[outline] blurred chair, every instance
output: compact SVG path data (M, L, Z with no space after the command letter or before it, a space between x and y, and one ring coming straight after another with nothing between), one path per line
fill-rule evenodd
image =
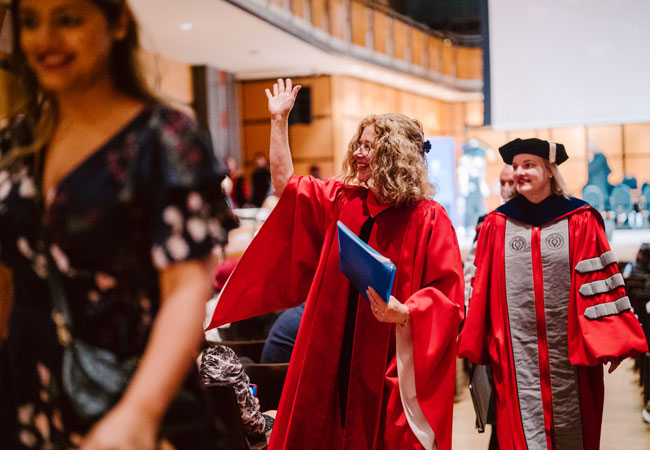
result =
M212 383L203 386L212 406L214 414L220 418L226 430L218 430L226 437L225 439L228 443L228 448L232 450L249 450L250 448L247 440L242 430L242 424L241 415L237 401L235 392L233 386L223 383Z
M278 363L276 364L246 364L244 368L252 383L257 385L257 397L260 403L260 408L262 411L271 410L277 410L285 381L289 363Z
M605 211L605 195L601 188L595 185L591 184L592 185L586 185L582 190L582 199L587 202L591 206L596 209L600 211Z
M633 223L629 216L634 213L631 197L631 190L629 186L624 184L619 184L613 188L610 198L610 205L615 214L617 228L630 228L630 223Z
M223 345L231 348L240 359L243 357L248 358L254 363L259 363L264 345L265 339L257 340L226 341L218 342L219 345Z
M261 340L266 339L274 323L282 312L272 312L252 317L239 321L234 322L225 327L220 327L219 332L222 339L230 341L242 341Z

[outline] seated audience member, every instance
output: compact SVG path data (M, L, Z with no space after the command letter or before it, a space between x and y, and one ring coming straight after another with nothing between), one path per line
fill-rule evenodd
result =
M633 310L641 322L645 335L647 344L650 346L650 243L643 243L640 248L636 257L636 261L628 263L624 268L625 285ZM646 423L650 423L650 376L647 375L641 379L644 386L644 398L645 406L642 411L642 418ZM638 362L642 367L641 372L648 369L644 369L644 364L648 363L643 360L648 356L643 356Z
M296 307L283 311L273 325L265 342L261 357L261 363L285 363L290 361L291 356L298 332L305 306L304 303Z
M623 271L623 276L627 278L632 275L650 275L650 243L643 243L637 253L635 261L627 263Z
M253 395L250 389L250 381L244 370L243 366L233 350L226 346L216 345L211 345L202 352L200 364L200 373L203 384L208 384L217 382L226 383L234 388L242 419L242 430L246 436L251 449L264 448L267 444L274 420L272 416L259 412L259 402Z

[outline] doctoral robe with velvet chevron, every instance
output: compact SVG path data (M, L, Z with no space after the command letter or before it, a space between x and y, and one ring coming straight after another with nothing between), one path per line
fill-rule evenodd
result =
M271 438L270 449L360 450L369 449L450 449L457 332L463 313L463 280L460 253L452 225L443 208L431 199L399 207L379 203L366 188L345 186L338 182L293 176L274 210L245 253L220 296L210 327L297 305L307 300ZM336 221L340 220L358 235L368 217L375 218L368 243L398 266L392 294L410 309L410 324L403 326L379 322L373 315L368 302L359 295L350 368L345 427L341 427L337 374L350 287L348 280L340 271Z
M459 355L479 364L491 364L496 392L496 423L500 449L545 449L594 450L599 448L603 403L603 363L624 357L636 355L648 349L640 325L630 307L616 261L607 241L600 214L582 201L553 195L539 204L532 204L521 195L488 215L480 228L470 302L459 345Z

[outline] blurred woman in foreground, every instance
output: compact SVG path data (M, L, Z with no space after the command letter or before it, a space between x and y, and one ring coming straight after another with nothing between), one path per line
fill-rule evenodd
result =
M76 445L84 449L154 449L161 426L166 438L177 448L215 448L214 425L202 399L196 367L187 379L203 335L201 325L210 288L209 261L213 246L224 240L226 228L233 225L220 186L221 177L210 148L192 120L178 111L163 106L146 90L138 72L136 25L125 0L13 0L11 9L14 29L14 47L11 63L19 81L6 95L13 100L13 113L24 113L34 128L35 143L14 149L0 161L0 260L13 271L14 304L9 326L6 360L2 361L3 383L2 403L10 418L7 448L65 448ZM62 360L65 347L71 344L71 338L112 353L118 361L139 363L129 383L114 399L115 406L88 419L72 401L76 396L66 385ZM182 384L185 409L164 416ZM58 310L61 301L69 307L68 315Z

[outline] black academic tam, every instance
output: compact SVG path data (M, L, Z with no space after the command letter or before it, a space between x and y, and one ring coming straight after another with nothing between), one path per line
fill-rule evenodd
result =
M511 165L515 156L519 154L530 154L535 155L547 160L552 163L560 164L568 159L564 145L535 138L523 139L518 138L498 148L504 162Z

